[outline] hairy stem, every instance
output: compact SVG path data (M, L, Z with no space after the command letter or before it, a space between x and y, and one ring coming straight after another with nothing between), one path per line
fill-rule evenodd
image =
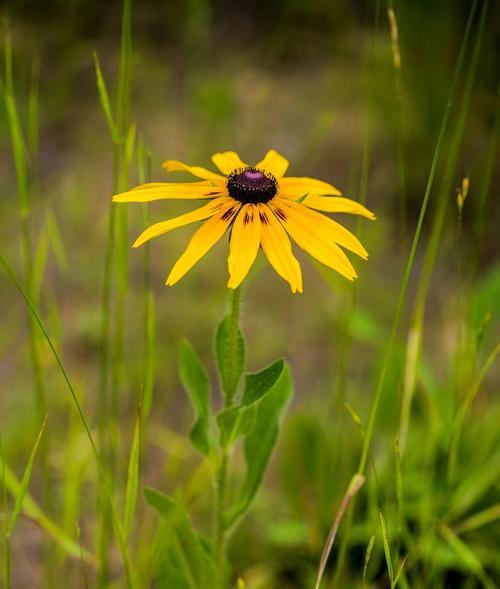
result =
M215 500L215 521L214 544L215 580L215 589L223 589L224 585L224 558L226 546L226 537L227 529L225 519L225 507L227 491L227 484L229 460L229 453L227 447L222 447L218 459L218 464L215 476L216 495ZM237 288L229 290L228 300L230 323L229 346L228 352L230 361L232 366L236 366L237 347L240 317L241 286ZM236 390L230 395L224 395L224 409L232 407Z

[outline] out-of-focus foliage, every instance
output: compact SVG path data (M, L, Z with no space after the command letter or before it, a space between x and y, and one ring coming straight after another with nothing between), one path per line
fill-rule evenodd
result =
M255 481L264 469L250 461L251 437L235 451L229 481L231 505L254 508L231 539L229 554L233 569L248 589L313 587L324 541L358 463L402 274L417 221L471 2L393 0L401 61L399 93L391 46L391 27L386 2L298 2L158 1L136 2L132 12L131 118L144 151L139 165L134 154L128 182L164 179L159 163L169 157L210 166L210 153L236 148L245 160L256 161L272 146L289 158L293 175L318 177L337 185L347 196L366 201L379 220L356 225L371 258L355 266L360 277L354 287L304 258L304 295L290 296L288 288L261 260L245 285L242 314L249 370L269 365L271 358L285 357L294 374L295 392L261 493L254 499ZM498 178L498 56L494 49L499 16L492 2L486 12L476 67L472 67L484 3L478 1L400 325L388 365L363 489L359 492L352 520L344 519L325 575L338 587L361 586L367 548L375 536L366 571L366 586L390 586L381 522L386 525L390 560L395 573L406 555L399 583L402 587L494 587L500 580L496 547L499 543L499 368L494 356L499 330L500 268L498 261L500 218L495 195ZM114 116L116 109L122 2L10 0L1 3L2 42L12 37L12 89L25 144L17 158L25 156L30 202L31 292L81 399L93 433L98 434L102 293L115 146L100 106L93 54L96 50ZM177 372L179 341L187 337L200 357L184 350L184 365L214 367L214 329L223 314L227 259L224 240L173 289L162 286L169 269L189 239L189 230L180 230L151 243L146 273L144 252L130 250L112 276L111 341L120 340L113 328L120 282L125 276L123 362L117 362L112 422L104 424L113 456L114 496L130 532L129 546L140 587L151 587L158 562L182 559L163 520L166 511L177 513L176 534L194 548L201 568L207 556L207 538L192 533L191 520L198 529L211 530L210 444L206 398L208 386L217 405L215 370L199 371L196 383L184 381L198 414L190 445L193 410ZM49 416L11 542L13 587L53 586L58 578L76 586L87 576L94 583L103 505L96 495L99 474L52 353L40 338L37 347ZM41 427L25 306L5 274L0 274L0 378L1 485L6 488L8 512L15 513L26 465ZM0 252L23 277L23 233L8 115L2 93L0 116ZM230 413L218 412L219 434L229 437L235 413L258 425L253 442L271 441L263 450L263 467L275 440L255 407L243 399ZM153 397L138 434L137 424L147 353L155 347ZM131 242L144 225L143 209L130 207L121 219ZM154 222L187 210L183 203L154 203L146 213ZM434 230L438 240L427 292L420 296L425 254ZM109 540L109 578L126 587L118 547ZM459 224L456 194L467 174L471 182ZM436 228L441 194L447 205L439 232ZM466 104L463 135L457 135L462 105ZM280 414L280 399L262 399ZM148 492L144 501L143 487L161 488L165 496ZM407 428L403 417L405 399L410 399ZM447 190L447 163L452 160L457 149ZM2 65L2 90L9 90Z

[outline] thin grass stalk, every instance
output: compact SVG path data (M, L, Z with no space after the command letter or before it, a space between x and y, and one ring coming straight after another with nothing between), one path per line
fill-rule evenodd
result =
M99 453L88 423L79 400L78 396L67 371L57 350L34 303L29 297L25 290L17 279L11 267L1 252L0 252L0 263L5 270L11 281L20 294L42 333L52 353L57 365L60 370L76 408L94 455L107 501L123 561L128 589L134 589L135 585L131 570L130 559L124 536L124 532L113 501L113 496L111 484L105 464Z
M387 9L387 13L390 27L391 45L394 69L395 98L396 102L396 119L397 149L399 184L399 223L402 239L406 242L407 212L407 202L406 179L404 160L403 143L403 98L401 68L401 56L399 42L399 35L397 19L392 0L388 0Z
M215 475L215 490L216 488L214 507L214 553L215 575L215 585L214 589L223 589L224 567L224 558L226 549L227 537L227 528L225 518L225 510L227 495L227 483L229 460L229 456L228 449L224 446L220 452L217 469ZM229 289L228 296L229 315L230 319L229 342L228 351L230 363L234 366L236 362L238 335L240 320L241 286L235 289ZM223 395L224 399L224 408L227 409L231 407L233 403L233 398L229 395Z
M456 234L456 259L457 281L456 324L457 336L455 358L455 369L457 384L457 399L460 399L462 387L465 383L465 375L467 371L465 364L466 359L464 353L464 323L467 319L464 315L464 307L465 291L463 265L463 210L469 187L469 177L464 177L462 184L457 195L457 211ZM449 472L450 476L453 473Z
M422 342L427 297L433 272L439 249L439 244L445 221L449 198L452 191L453 181L464 133L471 93L478 64L489 0L484 0L482 7L475 43L463 91L457 123L446 162L443 178L437 198L437 206L430 237L425 251L423 266L417 289L410 330L409 351L409 360L411 369L407 370L402 402L399 433L402 457L404 453L406 444L412 400L415 388Z
M368 80L368 87L366 107L366 126L364 132L363 149L361 163L361 169L358 190L358 198L362 205L366 203L368 192L368 185L371 157L372 140L373 98L376 82L374 56L375 52L375 41L380 27L380 12L381 4L380 0L375 0L375 6L373 32L365 60L369 63L367 75ZM352 325L357 306L358 290L358 285L356 281L351 288L351 297L343 328L343 336L341 340L339 375L339 382L337 396L337 411L341 418L340 426L341 438L343 431L343 421L346 393L347 373L352 342ZM332 578L332 586L337 586L341 575L347 550L347 544L346 539L349 535L352 524L352 510L347 510L345 517L344 528L345 532L340 540L339 552L334 574ZM356 219L355 231L357 235L362 234L361 219ZM339 467L342 453L338 453Z
M81 558L81 552L80 547L73 541L72 532L67 532L46 515L45 513L28 492L25 497L23 503L23 511L26 517L37 525L46 534L50 537L52 541L63 550L65 554L74 558ZM6 492L16 496L19 494L21 487L21 482L5 461L4 471ZM86 562L96 567L97 561L95 557L84 549L83 556Z
M396 310L388 340L386 345L374 395L371 406L358 467L358 474L364 474L371 446L375 423L395 340L401 317L405 303L409 280L411 274L424 220L445 135L455 95L459 77L463 64L478 0L474 0L471 6L457 62L451 84L448 98L443 115L427 183L414 236L401 282L396 306ZM334 581L338 580L341 574L352 524L352 518L357 499L354 498L348 511L346 526L346 532L343 536Z
M2 514L3 523L2 528L4 539L4 557L3 561L4 569L4 579L5 589L10 589L11 585L11 567L10 556L11 552L9 526L9 515L7 497L7 490L5 470L5 459L2 439L0 435L0 444L1 476Z
M10 35L8 35L5 42L5 87L1 84L5 102L11 140L12 151L16 173L19 210L21 225L21 239L25 286L30 296L35 297L34 287L31 225L30 223L31 209L30 178L29 167L26 155L27 150L21 125L13 87L12 60L12 48ZM29 333L29 347L35 387L35 401L39 423L42 424L46 411L46 397L41 359L38 348L36 327L32 318L28 313Z
M143 253L143 289L144 327L144 355L143 378L143 417L146 424L152 405L155 368L155 312L153 291L151 285L151 262L150 243L149 241L144 244ZM138 179L140 183L149 182L151 179L151 152L145 149L142 139L138 144ZM145 227L150 226L150 211L149 206L146 202L143 206L143 218ZM146 439L145 434L143 430L143 438Z
M126 244L127 236L127 212L123 206L119 211L114 204L110 203L108 230L102 297L100 387L99 416L100 446L105 453L108 466L113 470L118 433L117 414L117 399L120 373L123 360L123 341L126 293L127 289L127 268L128 248ZM113 193L119 192L122 187L126 188L128 171L124 165L130 108L131 50L131 0L124 0L123 4L118 87L116 102L116 124L114 128L110 127L110 135L114 145L113 158ZM109 515L103 507L103 501L99 500L100 521L99 526L99 553L101 568L98 580L98 587L105 587L108 577L108 557L111 531ZM115 265L115 258L118 271L118 291L113 314L115 318L114 337L111 341L112 284ZM111 360L112 367L111 378L109 373ZM109 114L104 109L108 119Z
M375 89L374 51L375 39L379 29L380 13L380 0L375 0L374 29L369 46L364 59L365 63L363 69L366 70L363 76L367 78L368 91L366 95L366 124L364 130L363 147L361 159L361 167L357 197L361 204L366 204L371 157L373 112L373 96ZM339 373L336 408L339 415L344 415L343 409L345 402L347 374L350 349L352 344L351 327L357 304L357 283L355 280L351 289L351 301L344 321L340 352ZM362 232L362 226L360 218L355 221L356 225L355 231L358 236Z
M395 314L384 356L370 413L363 447L359 463L358 472L363 473L366 467L369 452L378 408L393 347L406 299L408 285L422 228L426 213L444 137L447 129L449 117L455 96L459 75L462 68L473 19L476 11L478 0L474 0L471 6L465 32L463 38L459 55L453 78L438 137L428 180L417 225L400 287Z
M5 43L5 87L0 83L5 102L16 174L21 232L21 244L24 280L25 287L33 300L39 301L39 288L37 288L36 269L31 222L32 218L32 190L35 178L38 142L39 80L40 62L36 58L33 62L28 104L27 143L25 140L15 96L12 67L12 47L11 38L8 34ZM35 403L37 422L42 423L47 410L45 383L37 329L32 317L28 312L29 347L30 359L34 383ZM49 435L43 438L40 456L42 467L42 488L44 508L51 512L53 490L49 467ZM51 560L46 557L44 568L45 586L51 585ZM44 544L44 551L50 550L50 546Z
M456 467L458 447L459 441L465 420L472 404L488 371L493 364L500 351L500 343L499 341L489 355L484 365L476 379L467 392L464 400L458 411L454 421L453 430L448 457L448 477L452 478Z

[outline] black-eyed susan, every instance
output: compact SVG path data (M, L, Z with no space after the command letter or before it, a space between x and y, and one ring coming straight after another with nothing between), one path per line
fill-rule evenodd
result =
M254 166L245 165L236 152L230 151L213 154L212 159L222 175L197 166L190 166L175 160L167 160L161 166L169 172L186 171L202 180L188 183L147 183L113 197L114 202L148 202L161 199L201 199L210 201L200 208L169 220L152 225L139 236L133 246L138 247L150 239L190 223L205 220L192 237L187 247L170 272L165 284L173 285L193 267L223 235L229 228L230 236L228 267L230 276L228 286L233 289L239 286L251 268L261 247L269 262L278 274L290 284L292 292L302 292L301 268L293 253L289 236L304 250L319 261L351 280L358 276L342 247L365 259L369 256L360 241L343 226L318 211L333 213L349 213L375 219L374 215L362 205L341 195L339 190L327 182L307 177L285 177L289 162L274 150L270 150L263 159Z

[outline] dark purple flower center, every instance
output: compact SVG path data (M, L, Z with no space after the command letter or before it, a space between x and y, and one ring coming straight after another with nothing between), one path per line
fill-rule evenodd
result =
M250 167L235 170L227 177L227 188L230 196L244 204L252 203L254 204L261 203L265 203L271 200L278 192L278 186L276 178L268 172Z

